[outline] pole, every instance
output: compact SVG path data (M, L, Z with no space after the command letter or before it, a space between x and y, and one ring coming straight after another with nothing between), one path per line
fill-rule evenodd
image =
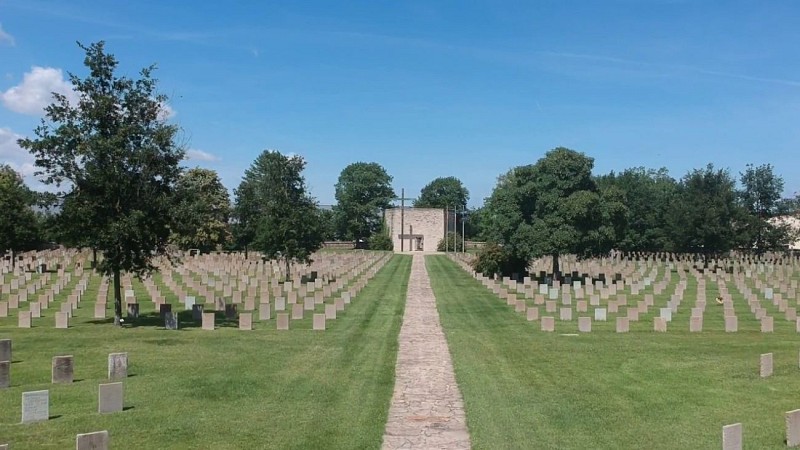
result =
M447 238L447 234L449 230L449 207L450 206L446 205L445 218L445 233L444 237L445 243L445 251L447 254L449 244Z
M400 234L401 248L401 252L405 251L404 250L404 240L402 236L404 232L404 199L405 201L404 192L404 188L401 188L401 221Z
M462 253L464 253L466 252L465 247L465 226L464 215L462 211Z

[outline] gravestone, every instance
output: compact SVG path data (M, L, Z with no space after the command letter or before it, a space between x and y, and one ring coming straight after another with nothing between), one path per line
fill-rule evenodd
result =
M672 309L670 308L660 308L659 311L660 318L667 322L671 322L672 318Z
M129 303L127 306L127 318L130 319L138 319L139 315L139 304L137 303Z
M238 310L238 305L234 304L226 304L224 308L225 312L225 315L226 319L233 320L237 318Z
M313 311L315 308L315 298L313 297L304 297L303 309L307 311Z
M619 333L625 333L629 332L629 319L626 317L617 317L616 320L616 332Z
M724 317L725 325L725 331L728 332L737 332L738 330L738 320L736 316L726 316Z
M39 391L22 392L22 424L49 420L49 390L41 390Z
M108 450L110 443L109 435L108 431L101 431L82 434L77 434L76 439L76 450Z
M555 318L551 316L543 316L541 319L541 330L543 331L550 332L554 332L555 322Z
M662 317L654 317L654 331L657 332L666 332L667 330L667 321Z
M108 379L113 380L118 380L127 378L128 374L128 357L127 353L110 353L108 356Z
M763 378L770 377L773 373L773 353L767 353L765 354L761 354L760 359L760 377Z
M595 318L593 319L596 321L606 321L607 319L607 310L604 308L596 308L594 311Z
M194 304L192 306L192 318L194 321L198 321L202 320L204 308L204 305Z
M275 308L276 312L279 311L285 311L286 309L286 302L285 298L281 297L277 297L275 300Z
M177 314L176 314L171 311L167 311L164 314L165 329L170 330L178 330L179 328L178 318Z
M62 312L55 312L55 328L60 329L65 329L69 328L69 317L68 313Z
M350 292L344 292L340 295L343 300L345 304L348 304L352 301Z
M65 355L63 356L55 356L52 360L52 383L65 384L72 383L74 378L74 360L72 355Z
M241 313L239 316L239 329L248 331L252 330L252 313Z
M288 330L289 328L289 314L287 313L277 313L276 315L277 329L280 330Z
M0 362L5 361L12 361L12 343L11 339L0 339Z
M563 321L571 321L572 319L572 309L568 307L566 308L560 308L559 314L560 316L560 320Z
M102 303L98 302L99 303L95 303L94 310L94 318L97 319L105 319L106 317L106 303Z
M786 426L786 445L789 447L796 447L800 446L800 409L791 411L785 413Z
M0 361L0 389L10 388L10 371L11 365L10 361Z
M333 304L326 304L325 307L325 314L326 320L335 320L336 318L336 306Z
M773 317L769 316L768 316L761 318L761 332L764 333L771 333L773 332L774 322Z
M193 307L196 303L196 297L192 296L185 296L184 301L185 309L193 309Z
M324 331L326 326L326 318L325 314L314 314L313 317L313 330L315 330Z
M527 320L530 321L534 321L538 320L539 316L539 309L535 307L531 307L527 309Z
M298 320L303 319L303 314L304 308L302 304L296 303L297 304L292 304L292 308L291 310L292 314L291 318L293 319L291 320Z
M159 304L159 314L162 320L166 320L166 317L167 313L172 313L172 305L168 303L163 303L165 304Z
M578 324L579 332L591 332L592 325L591 318L589 317L579 317L578 320Z
M515 304L515 312L525 312L526 310L526 304L524 300L517 300L513 303Z
M337 311L344 311L345 305L344 301L342 298L338 298L334 300L334 304L336 308Z
M702 332L703 324L703 319L701 315L701 317L693 316L694 317L690 317L690 332Z
M743 446L742 437L742 423L737 423L735 424L727 425L723 426L722 433L722 450L742 450Z
M212 312L207 313L203 312L202 315L202 329L211 331L215 329L215 314Z
M123 382L116 382L114 383L100 384L98 391L98 413L106 413L121 412L123 409Z
M261 303L259 306L259 320L263 321L266 320L270 320L271 318L271 311L270 304L268 303Z

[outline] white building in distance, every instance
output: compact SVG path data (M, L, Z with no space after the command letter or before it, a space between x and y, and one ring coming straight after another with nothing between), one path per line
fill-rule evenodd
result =
M401 208L397 207L385 210L384 219L389 235L392 239L395 251L436 251L438 243L445 237L445 210L434 208L415 208L411 207Z

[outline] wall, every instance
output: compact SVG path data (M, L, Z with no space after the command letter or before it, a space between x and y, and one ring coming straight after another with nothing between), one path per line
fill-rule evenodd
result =
M423 251L435 251L440 240L444 238L445 214L444 209L426 208L414 208L408 207L404 209L403 218L405 234L422 235ZM393 242L395 251L401 251L401 244L399 236L401 232L401 208L392 208L385 211L384 216L386 225ZM410 239L406 239L404 245L404 251L416 250L416 244Z

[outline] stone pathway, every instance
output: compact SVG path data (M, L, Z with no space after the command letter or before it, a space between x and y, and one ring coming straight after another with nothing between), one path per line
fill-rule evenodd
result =
M470 440L465 420L463 401L455 379L450 353L440 324L434 296L426 269L423 255L418 254L413 256L403 323L400 331L395 386L382 446L383 449L470 449Z

